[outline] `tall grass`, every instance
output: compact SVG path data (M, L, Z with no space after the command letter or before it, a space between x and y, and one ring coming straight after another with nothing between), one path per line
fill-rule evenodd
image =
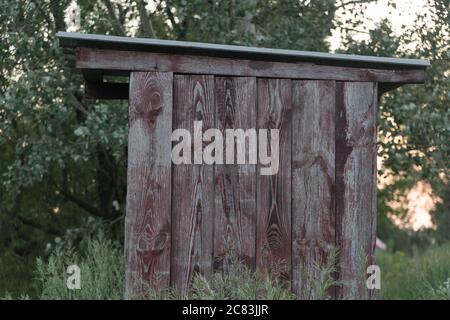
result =
M220 272L216 272L208 279L199 274L195 274L186 293L180 294L173 288L162 288L158 285L150 286L143 284L145 295L150 299L182 299L205 300L252 300L256 299L277 300L291 300L297 298L291 290L291 282L285 277L289 272L284 261L280 261L272 265L269 271L264 272L254 271L239 258L232 246L226 245L225 255L216 263L222 266ZM338 251L331 250L324 265L314 264L312 268L300 275L301 289L299 299L329 299L332 288L340 283L333 279Z
M46 261L39 259L37 263L36 276L40 290L39 299L122 299L124 284L123 255L120 247L100 234L88 241L85 249L80 254L71 249L58 249ZM233 252L229 251L224 259L220 263L223 267L221 272L216 272L208 279L198 274L193 277L190 287L184 295L180 295L174 288L160 286L155 290L147 286L145 290L147 299L231 299L277 299L287 300L297 298L292 294L290 282L282 276L285 272L283 263L273 267L270 272L264 273L255 272L239 259ZM450 299L450 244L439 247L432 247L411 257L401 253L392 254L385 252L377 252L377 263L381 269L381 291L376 295L380 299ZM325 266L316 265L310 272L300 275L302 286L299 299L327 299L331 288L340 284L333 280L335 269L336 252L332 251ZM66 267L76 263L81 269L81 290L68 290L66 284L67 278Z
M331 293L331 288L338 286L344 283L341 281L337 281L333 278L337 270L338 252L336 248L330 250L326 259L326 263L322 264L317 263L317 261L313 263L312 268L304 271L300 272L300 278L301 286L298 298L302 300L323 300L328 299Z
M399 252L392 254L384 252L377 252L377 263L380 267L381 271L381 290L379 294L379 299L450 299L450 243L441 246L431 247L422 252L416 252L411 258Z
M111 299L115 300L123 298L124 275L122 250L115 244L111 241L107 239L101 233L87 242L86 250L81 254L70 248L64 250L58 249L45 261L38 258L36 268L36 278L41 289L39 299ZM67 287L67 267L76 264L80 269L80 280L81 288L70 290Z
M264 273L255 272L242 261L241 261L236 253L231 246L228 246L227 253L220 263L222 266L222 272L215 272L209 280L196 273L192 280L191 286L185 298L189 299L204 300L208 299L229 300L246 300L250 299L289 300L295 298L290 289L290 283L278 277L285 269L283 260L273 265L271 272Z
M121 250L113 243L101 235L88 241L84 253L80 254L71 249L58 249L45 261L39 258L37 262L36 275L40 289L39 299L122 299L124 284L123 256ZM273 266L270 272L263 273L255 272L242 261L238 257L231 248L220 263L223 267L221 272L216 272L208 279L198 274L194 275L189 288L184 295L180 295L174 288L160 286L152 287L142 283L144 295L149 299L194 299L198 300L215 299L222 300L251 299L287 300L296 298L291 289L291 283L279 275L287 273L283 262ZM334 250L329 258L326 266L316 266L302 278L304 291L303 299L327 299L329 289L336 284L331 277L334 272L335 257ZM78 265L81 271L81 289L69 290L66 283L68 276L66 272L68 266L74 264Z

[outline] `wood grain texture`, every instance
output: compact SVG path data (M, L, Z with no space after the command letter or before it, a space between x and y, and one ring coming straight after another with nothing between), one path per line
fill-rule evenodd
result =
M173 180L172 186L173 190L172 209L172 248L171 283L181 295L185 295L189 286L189 282L195 272L209 278L212 272L213 250L214 174L213 165L187 164L173 165L172 174ZM194 138L194 121L203 121L203 131L214 127L215 110L214 105L214 76L180 75L174 75L174 129L182 128L187 129Z
M367 266L373 264L373 256L375 243L376 219L376 120L377 106L377 85L373 83L338 83L336 90L336 187L337 241L340 250L339 267L339 279L346 283L337 290L337 298L365 299L372 298L373 293L368 291L365 283Z
M258 89L258 129L279 129L279 150L270 150L270 144L268 154L275 152L279 153L279 169L276 175L261 175L260 170L257 170L257 211L256 232L257 236L256 249L256 264L258 269L263 272L270 270L278 275L290 280L291 276L291 142L292 132L291 125L292 108L291 79L258 79L257 83Z
M243 261L253 268L255 267L255 252L256 232L255 228L256 216L256 165L246 164L215 165L215 220L214 243L215 269L225 268L223 258L227 256L229 246L233 249ZM255 78L239 78L217 77L215 81L216 113L216 126L224 135L224 143L226 144L225 130L239 128L245 129L256 128L256 97L257 91ZM226 151L224 151L224 159L226 156Z
M335 245L335 214L334 210L335 164L335 127L334 123L335 107L335 81L293 81L292 168L292 214L293 242L292 246L293 290L299 299L314 299L319 298L312 288L312 284L320 274L318 268L324 267L328 263L328 259Z
M127 210L125 226L125 299L142 297L142 290L141 281L148 282L152 285L160 287L169 284L171 232L171 222L170 218L171 206L171 143L170 138L172 130L172 85L173 77L172 73L150 72L135 72L130 76L129 127L127 185Z
M83 69L99 69L105 72L117 70L128 71L164 71L177 73L204 74L227 76L244 76L322 80L361 81L378 82L423 83L425 79L425 70L393 70L358 68L321 65L310 63L293 63L261 61L200 56L182 55L132 51L122 51L79 47L76 51L76 68Z

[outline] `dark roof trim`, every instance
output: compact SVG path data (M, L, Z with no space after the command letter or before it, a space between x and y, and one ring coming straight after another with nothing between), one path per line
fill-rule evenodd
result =
M392 58L342 54L336 54L317 52L277 49L251 47L230 45L212 44L196 42L177 41L142 38L136 38L65 32L58 32L57 36L63 48L68 49L79 47L85 47L120 50L125 51L145 51L165 53L188 54L243 59L263 60L292 62L308 62L327 65L340 66L372 68L385 69L424 69L430 65L429 60Z

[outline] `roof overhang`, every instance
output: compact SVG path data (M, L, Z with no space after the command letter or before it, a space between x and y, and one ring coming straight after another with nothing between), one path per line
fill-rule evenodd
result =
M373 81L385 84L388 89L407 83L422 83L425 79L425 69L431 65L428 60L381 57L278 49L179 41L124 37L78 33L58 32L57 36L69 65L82 71L85 79L89 84L97 83L94 91L98 91L102 84L104 75L127 75L133 71L170 71L182 73L203 73L241 75L239 70L245 70L245 74L251 74L258 77L273 76L289 78L322 79L349 81ZM114 88L110 88L110 92L119 92L117 83ZM108 92L104 92L103 98L108 98ZM115 98L120 98L124 95L119 95Z

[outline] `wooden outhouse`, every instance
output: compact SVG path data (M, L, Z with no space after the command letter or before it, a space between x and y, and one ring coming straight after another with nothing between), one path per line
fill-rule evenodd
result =
M125 226L126 299L139 296L142 280L158 286L175 286L181 294L186 292L193 274L199 272L207 278L223 268L229 251L234 251L245 264L262 273L283 264L283 276L291 280L293 290L301 299L320 267L332 262L337 268L332 277L343 283L328 291L331 298L372 298L373 292L366 287L367 267L373 264L376 232L376 215L377 103L380 95L403 84L424 82L428 61L273 49L59 32L58 37L70 64L84 74L86 95L95 99L129 99L129 127L127 181L127 210ZM279 165L275 174L261 175L261 161L241 163L207 163L202 160L175 164L172 158L173 145L172 134L176 129L183 129L194 137L187 148L194 153L208 146L203 139L198 146L194 136L204 137L206 130L215 129L222 133L224 146L234 142L225 133L226 129L258 130L278 129L279 145L266 154L279 153ZM121 83L105 81L104 76L123 76L130 81ZM201 122L200 133L195 123Z

